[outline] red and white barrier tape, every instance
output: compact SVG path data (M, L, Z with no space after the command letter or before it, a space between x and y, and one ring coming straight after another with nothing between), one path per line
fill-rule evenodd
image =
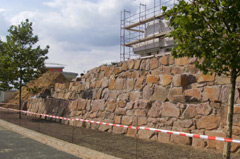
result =
M104 125L112 126L125 128L132 129L153 131L159 133L171 134L173 135L184 136L194 138L198 138L202 139L220 141L224 142L239 143L240 145L240 140L227 138L212 136L203 135L195 134L180 132L165 130L153 128L143 127L139 126L141 127L130 126L117 124L101 122L97 121L88 120L76 118L69 118L57 116L40 113L35 113L27 111L21 110L20 111L27 114L37 115L39 116L43 116L51 118L64 120L73 121L79 121L89 123L93 123L97 124ZM8 108L4 108L0 107L0 109L7 109L13 111L19 112L19 110Z

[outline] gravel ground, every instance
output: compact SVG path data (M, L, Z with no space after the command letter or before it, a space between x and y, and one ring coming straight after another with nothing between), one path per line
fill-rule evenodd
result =
M181 146L170 144L165 144L157 142L137 139L121 135L117 135L106 132L101 132L96 130L88 129L81 127L75 127L47 120L40 119L24 115L23 114L21 119L18 119L18 114L4 111L0 111L0 118L13 123L29 129L34 130L47 135L69 142L108 154L114 156L119 157L125 159L131 159L135 158L140 159L222 159L222 151L211 150L203 149L205 150L198 149L188 146ZM231 158L235 159L239 158L239 154L233 154Z

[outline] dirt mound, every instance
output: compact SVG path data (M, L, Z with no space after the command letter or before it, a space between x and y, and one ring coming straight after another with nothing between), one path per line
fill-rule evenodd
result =
M62 83L69 82L69 78L68 80L62 73L58 72L48 72L44 74L37 79L30 82L26 85L27 86L22 87L22 101L26 101L31 97L38 94L43 92L46 89L52 86L54 86L55 83ZM17 91L14 95L7 103L19 104L19 91ZM30 89L35 88L34 91L29 91L29 87ZM18 106L12 106L10 107L17 108L18 108Z

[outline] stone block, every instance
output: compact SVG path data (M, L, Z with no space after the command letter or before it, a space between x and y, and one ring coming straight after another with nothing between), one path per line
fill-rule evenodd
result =
M122 119L122 124L125 125L131 125L133 121L133 118L129 116L123 116Z
M177 66L173 66L171 72L173 75L179 74L183 74L185 71L184 67Z
M133 108L134 102L131 102L131 101L127 103L126 108L127 110L131 110Z
M139 109L135 109L134 114L135 116L140 117L142 116L143 117L147 116L146 115L146 114L145 110Z
M195 65L191 64L190 64L186 67L186 71L187 69L189 73L192 74L197 74L199 71L198 67L197 69Z
M130 92L129 95L130 101L133 101L141 98L141 93L136 91L132 92Z
M191 79L190 78L192 77L186 74L178 74L173 77L173 81L172 81L174 85L174 86L179 87L184 87L188 85L189 84L191 84Z
M175 88L171 88L169 91L168 96L169 101L171 101L175 102L176 98L173 97L178 96L182 96L183 95L183 91L182 87L173 87Z
M94 100L92 103L92 111L97 111L106 109L105 108L105 101L103 100Z
M181 66L187 65L188 63L188 58L187 57L183 57L181 58L176 58L175 60L175 64Z
M219 117L215 116L216 115L213 115L209 116L204 116L197 120L196 125L197 125L197 129L205 129L210 130L219 128L218 127L220 122Z
M128 129L126 136L132 137L136 137L137 130L135 129Z
M103 89L101 88L97 90L95 97L97 99L101 99Z
M153 89L150 87L148 86L150 85L146 85L143 90L143 99L150 99L153 93Z
M197 77L197 81L198 83L207 82L213 82L215 79L215 74L210 75L206 75L202 74Z
M124 79L120 78L117 78L116 81L116 87L115 85L116 89L117 90L123 90L124 88Z
M191 128L189 127L193 126L193 120L178 120L174 122L173 127L187 128Z
M116 134L125 134L127 132L127 128L117 127L113 127L113 133Z
M162 143L170 143L171 134L170 136L170 134L162 133L158 133L158 141ZM162 127L159 129L167 130L171 130L171 128L169 127Z
M143 83L144 77L139 77L136 82L135 85L135 89L137 90L141 90L143 87Z
M144 59L141 61L140 70L145 70L146 68L146 59Z
M155 100L165 101L167 98L167 93L168 93L166 88L161 86L157 86L157 84L154 88L154 92L152 98L150 99Z
M138 118L134 120L137 120L137 125L140 126L148 124L147 123L147 118L145 117L136 117Z
M184 119L191 119L195 117L197 115L209 115L212 110L211 106L210 108L208 101L207 103L195 104L189 104L185 110L183 114Z
M170 84L171 82L172 76L170 75L161 75L160 78L160 83L162 86L166 86Z
M164 104L163 102L162 109L163 107L161 114L162 116L167 117L174 117L178 118L180 115L180 111L176 104L171 103L169 102L165 102Z
M172 67L167 66L163 66L162 69L162 74L166 74L171 75Z
M196 88L192 89L188 89L184 91L184 95L185 95L187 101L200 101L202 96L201 95L200 90Z
M141 60L136 60L135 62L134 69L137 70L139 69L141 62Z
M150 61L150 69L152 70L157 68L158 66L158 58L152 58Z
M146 139L144 140L149 139L154 135L154 132L153 131L143 130L139 130L137 136L141 139Z
M81 110L85 110L86 109L87 101L83 99L79 99L78 102L78 109Z
M240 133L240 127L238 126L233 126L232 131L232 132L234 135L238 135L239 137Z
M107 104L106 111L114 112L116 108L116 101L114 100L108 100Z
M165 65L165 66L169 64L168 56L166 55L165 55L161 57L160 60L161 65Z
M129 60L128 63L128 69L130 70L134 68L134 60Z
M112 128L110 127L112 126L105 125L100 125L98 128L98 130L103 131L107 131Z
M119 73L120 73L120 69L121 68L115 67L113 72L114 72L115 75Z
M113 78L111 78L109 84L109 89L112 90L115 88L115 79Z
M132 74L132 78L134 78L134 79L139 77L139 72L135 71L133 71Z
M211 101L218 101L219 99L220 90L218 86L206 86L208 87L204 87L203 98L204 102L205 101L209 99Z
M162 102L160 100L156 100L153 104L152 106L148 112L148 116L155 118L160 116L160 109L162 105Z
M146 82L149 83L157 83L159 81L159 77L157 76L152 75L148 75L146 79Z
M192 138L192 146L196 148L202 148L206 147L206 143L207 141L203 139L197 138ZM194 130L192 130L192 133L195 134L204 135L204 131Z
M127 90L128 92L133 90L134 86L134 81L136 80L132 79L127 79Z
M78 101L76 100L72 102L71 105L71 109L74 110L78 110Z
M191 144L191 140L190 138L185 136L171 135L171 142L175 144L182 145L189 145ZM179 128L173 128L173 131L184 132L188 133L190 132L189 129Z
M102 84L102 82L103 81L99 80L97 81L96 82L96 88L100 88Z
M126 113L126 109L124 108L116 108L115 114L116 113L118 115L125 115Z
M120 124L121 122L122 117L120 116L114 116L114 123L116 124Z
M126 106L127 102L126 100L119 98L119 100L117 102L117 107L125 108L124 107Z
M127 62L123 62L122 64L121 71L126 71L128 68L128 63Z

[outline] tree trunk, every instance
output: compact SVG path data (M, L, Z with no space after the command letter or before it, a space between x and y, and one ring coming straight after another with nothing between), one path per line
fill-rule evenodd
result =
M20 79L19 92L19 120L21 117L21 110L22 102L21 98L22 90L21 91L22 87L22 79Z
M232 130L233 118L234 104L235 94L236 80L237 76L236 69L233 69L231 72L231 91L229 100L230 100L228 107L227 116L227 125L225 135L226 138L232 138ZM230 159L231 151L231 143L227 142L224 143L223 159Z

